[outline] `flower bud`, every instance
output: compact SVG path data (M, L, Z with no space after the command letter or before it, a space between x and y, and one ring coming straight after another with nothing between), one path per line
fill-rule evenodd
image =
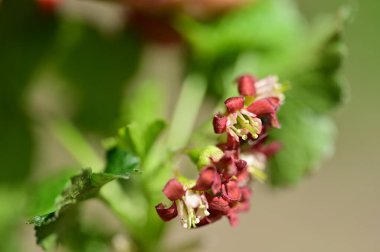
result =
M238 85L238 90L240 95L245 96L254 96L256 93L255 83L257 80L256 78L251 75L241 75L236 81Z

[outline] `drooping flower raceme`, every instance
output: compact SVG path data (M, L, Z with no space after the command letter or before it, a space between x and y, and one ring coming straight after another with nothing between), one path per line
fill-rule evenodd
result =
M161 203L156 206L157 213L165 222L179 216L183 227L188 228L195 228L215 222L225 216L229 219L231 225L235 227L238 223L238 213L249 210L249 201L252 193L249 185L256 180L264 182L266 178L265 168L268 159L281 149L281 143L275 142L267 143L270 128L275 127L279 128L280 124L277 117L277 112L284 100L281 84L278 83L277 77L272 76L259 80L250 75L243 75L236 79L240 96L228 98L225 102L226 112L216 114L213 119L214 133L227 135L227 142L212 146L213 152L217 149L220 154L208 156L209 162L200 162L204 166L200 167L198 179L190 182L186 179L176 178L169 180L162 191L171 202L170 206L166 207ZM205 154L210 153L210 149L200 154L204 160ZM182 180L187 182L181 184Z

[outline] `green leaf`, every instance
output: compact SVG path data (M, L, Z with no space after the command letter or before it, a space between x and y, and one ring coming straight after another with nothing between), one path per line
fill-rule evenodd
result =
M286 94L287 97L284 105L279 112L279 117L282 127L280 130L274 130L271 134L271 138L282 143L284 147L282 151L275 156L269 167L270 181L274 186L294 184L304 177L304 175L319 166L320 162L331 153L334 147L335 133L335 127L329 118L324 114L341 103L344 96L339 74L342 62L342 58L345 52L342 40L342 27L348 15L340 15L332 22L324 22L322 29L322 37L319 33L313 44L305 54L310 55L305 59L299 61L299 66L298 70L289 75L292 87Z
M274 156L269 165L270 183L275 186L280 186L298 183L310 170L317 168L321 160L332 153L335 139L335 128L333 123L325 116L317 115L312 111L304 106L302 109L296 109L296 105L287 104L281 112L279 118L282 125L281 129L274 130L270 133L271 138L282 143L283 147L281 151Z
M70 178L76 174L78 170L71 168L67 168L63 170L63 171L53 175L48 178L41 181L36 184L32 184L29 189L34 191L28 198L28 215L32 216L35 215L42 215L56 211L56 200L57 196L61 194L64 190L70 180Z
M143 140L144 127L140 126L137 122L133 122L118 130L120 131L119 132L119 140L123 147L124 147L131 150L134 154L140 157L143 157L145 153L145 144Z
M268 0L259 2L224 15L217 19L206 22L197 21L193 19L187 18L180 19L177 27L182 34L188 41L197 57L200 57L205 60L211 60L223 52L238 51L255 48L261 50L271 50L285 47L287 45L292 45L296 39L294 35L297 35L303 25L303 21L297 10L292 2L287 0Z
M43 183L41 188L37 189L32 200L33 207L31 209L35 216L29 220L29 224L34 224L36 228L37 243L46 249L53 248L62 243L67 242L71 244L77 243L77 237L70 236L70 233L78 231L75 227L77 224L71 225L74 217L70 213L75 212L81 202L97 196L101 188L106 184L116 179L128 179L131 174L139 171L140 159L125 149L119 146L115 146L107 152L107 165L104 172L100 173L93 173L90 168L82 170L80 174L73 176L71 171L66 171L45 183ZM74 251L82 251L80 247ZM81 234L82 236L87 234Z
M77 209L79 203L83 201L97 196L100 189L107 183L119 178L127 179L131 173L138 171L139 160L129 153L116 149L112 149L107 156L109 163L104 173L94 173L89 169L84 169L81 174L73 176L68 181L63 178L52 180L49 186L44 185L44 189L51 189L51 191L42 191L40 200L45 200L42 203L43 207L37 208L38 214L29 220L29 224L34 224L36 228L37 243L47 249L55 247L67 233L72 232L72 228L69 224L72 219L71 215L66 212L71 212ZM48 211L41 215L42 208ZM59 194L52 197L57 191ZM58 190L63 187L62 192Z
M124 127L119 130L119 141L121 145L125 148L129 149L136 155L142 158L146 156L163 131L166 127L166 122L160 119L157 119L147 125L142 125L136 122L133 122Z
M305 50L300 50L300 53L308 56L302 58L298 56L295 64L296 68L288 75L291 81L292 87L288 94L289 98L309 107L314 111L318 113L324 113L340 104L344 98L344 91L340 74L340 70L342 66L343 58L346 54L346 48L342 36L344 25L349 16L344 10L339 12L338 16L332 19L330 18L319 23L310 36L312 38Z
M212 94L220 97L224 96L228 89L225 85L231 85L232 79L225 83L225 78L226 72L233 70L231 66L239 65L238 70L236 74L241 74L247 71L259 76L276 73L278 73L279 66L289 66L288 61L292 59L293 51L297 50L302 44L301 38L305 37L305 22L292 1L284 0L269 0L256 2L248 7L239 9L222 16L217 19L206 22L197 21L190 19L183 19L178 22L177 28L187 40L192 51L188 58L188 72L201 72L206 76L209 87L208 91ZM240 68L239 61L242 56L248 56L250 63L249 67L244 69Z
M107 151L107 165L105 171L107 173L115 174L115 175L120 177L121 178L129 178L131 172L139 171L138 170L140 162L140 159L129 152L121 148L115 147L111 149Z
M42 225L45 223L44 219L49 220L58 217L61 209L92 197L94 197L102 186L111 181L119 178L124 179L128 179L131 174L139 171L140 162L139 158L119 146L111 148L107 153L107 165L104 172L94 174L90 168L85 169L84 168L80 174L73 176L73 170L66 170L60 174L42 183L40 187L37 187L35 195L32 201L33 205L31 209L36 216L30 221L38 225Z
M52 211L43 215L34 216L28 223L33 224L37 226L41 226L56 220L59 216L61 210L74 205L82 201L96 196L102 186L111 181L119 178L123 178L125 179L129 177L130 173L137 171L138 160L131 156L127 156L134 161L127 160L127 157L122 157L119 152L117 156L118 157L112 156L113 164L107 167L108 171L101 173L93 173L90 168L84 169L81 174L71 177L69 182L58 196L54 198L54 207L51 207ZM124 167L116 167L116 163L121 163ZM57 188L63 181L58 181ZM122 162L116 159L121 158Z

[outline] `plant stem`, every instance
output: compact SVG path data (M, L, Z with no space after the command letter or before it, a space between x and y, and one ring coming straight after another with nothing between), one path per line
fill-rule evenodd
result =
M184 147L187 143L191 135L192 131L194 125L205 94L207 86L204 78L200 75L193 74L188 76L185 81L182 88L171 123L169 132L168 137L168 146L170 150L176 150Z
M52 121L49 126L50 130L54 136L58 141L66 150L69 153L79 162L82 167L91 167L94 172L100 172L103 167L103 162L92 147L87 141L84 137L79 131L72 123L65 119L61 119Z

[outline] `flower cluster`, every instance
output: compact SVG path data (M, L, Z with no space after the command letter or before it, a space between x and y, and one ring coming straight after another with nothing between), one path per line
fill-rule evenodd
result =
M281 144L276 142L267 143L269 128L280 126L277 116L277 112L284 99L282 87L278 82L277 77L269 77L259 80L250 75L243 75L236 80L240 96L228 98L225 102L226 110L225 114L217 113L213 119L214 133L219 134L226 134L226 142L219 143L217 147L213 146L213 152L205 150L206 155L208 160L200 166L199 176L196 181L186 180L182 178L174 178L168 181L163 190L167 198L172 202L170 207L166 208L162 203L156 206L157 213L165 222L179 216L183 227L188 228L193 228L209 224L218 220L225 216L229 219L231 226L238 225L238 218L237 214L248 210L250 197L252 193L249 186L251 182L257 180L263 182L266 178L265 167L268 159L281 148Z

